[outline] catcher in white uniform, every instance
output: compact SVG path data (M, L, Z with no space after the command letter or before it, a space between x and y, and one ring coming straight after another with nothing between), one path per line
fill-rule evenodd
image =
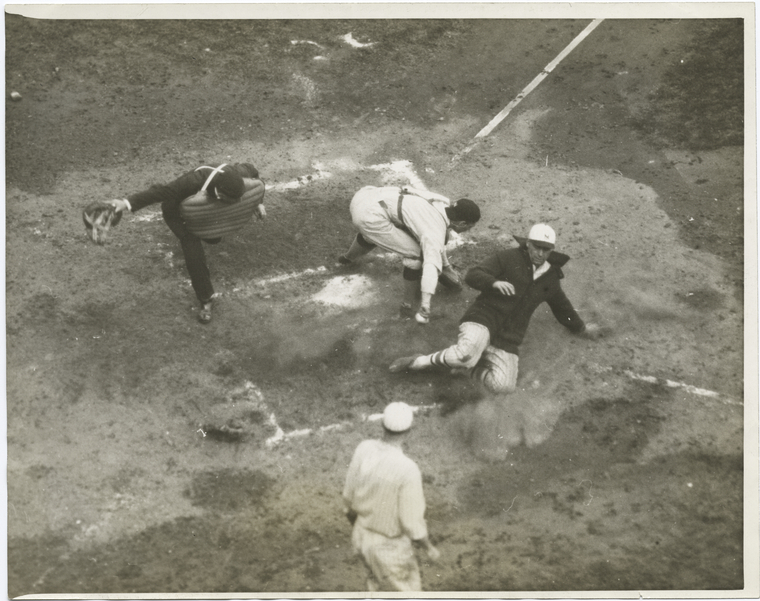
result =
M341 264L347 265L379 246L387 251L397 253L403 257L404 300L401 305L401 316L408 317L414 316L417 323L429 323L431 300L439 281L447 287L461 288L461 278L449 263L445 248L450 230L459 233L469 230L480 218L480 210L476 203L463 197L453 203L446 197L435 193L408 187L380 187L368 186L359 190L352 199L350 209L353 223L359 231L347 253L338 259ZM414 309L419 296L419 307Z

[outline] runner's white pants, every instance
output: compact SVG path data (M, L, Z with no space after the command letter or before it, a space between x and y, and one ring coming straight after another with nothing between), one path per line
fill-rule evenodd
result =
M429 356L430 362L435 365L440 365L455 369L468 369L471 377L482 382L489 391L495 393L510 393L515 391L518 372L518 356L507 352L490 345L490 334L488 328L480 324L472 322L460 323L458 339L456 344Z

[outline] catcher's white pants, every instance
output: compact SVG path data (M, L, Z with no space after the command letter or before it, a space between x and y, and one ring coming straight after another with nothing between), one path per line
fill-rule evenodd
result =
M429 356L430 362L435 365L442 365L456 370L461 369L469 370L471 377L482 382L489 391L495 393L510 393L515 391L518 372L518 356L507 352L490 345L490 334L488 328L481 324L470 322L460 323L458 339L456 344Z
M378 192L376 188L369 187L359 190L354 196L350 204L350 211L353 223L365 239L387 251L397 253L403 257L403 265L411 269L418 270L422 268L422 251L418 242L410 235L394 225L390 219L388 213L379 203Z
M410 538L404 535L394 538L390 538L362 527L356 523L352 535L352 541L355 551L361 555L370 573L367 583L369 591L421 591L421 578L419 568Z

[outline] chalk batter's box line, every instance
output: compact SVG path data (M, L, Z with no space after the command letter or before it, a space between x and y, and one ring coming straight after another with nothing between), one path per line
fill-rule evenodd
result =
M277 427L277 431L275 435L266 440L266 446L270 448L284 441L294 438L301 438L309 435L313 433L322 433L342 430L353 425L349 422L340 423L323 426L317 429L305 429L297 430L286 433L277 425L275 414L270 415L269 423ZM428 411L440 407L437 403L432 405L416 406L412 406L413 413L417 413L423 411ZM363 416L361 422L371 422L378 421L383 418L383 413Z

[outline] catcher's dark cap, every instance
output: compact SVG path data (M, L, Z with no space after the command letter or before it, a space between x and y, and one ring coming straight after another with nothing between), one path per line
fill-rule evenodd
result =
M216 175L213 180L211 185L218 191L231 198L240 198L244 194L245 188L243 178L229 167L226 167Z
M480 210L477 204L472 200L465 198L458 199L450 208L449 216L452 221L464 221L468 223L477 223L480 218Z

